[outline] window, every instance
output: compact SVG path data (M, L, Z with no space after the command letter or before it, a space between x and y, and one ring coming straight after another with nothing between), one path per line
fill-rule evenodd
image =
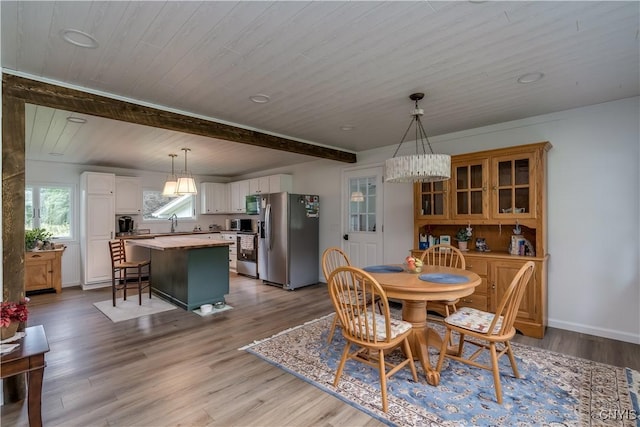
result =
M73 187L64 185L26 185L25 190L25 229L30 230L34 228L43 228L52 233L54 238L61 239L72 239L71 224L73 208L72 197L73 191Z
M363 197L363 201L350 201L349 210L350 219L349 232L376 232L376 177L362 177L360 178L349 178L349 194L356 192L362 193Z
M174 198L170 198L162 196L162 191L156 190L143 190L143 220L147 221L150 220L167 219L174 214L181 219L195 219L194 195L186 195Z

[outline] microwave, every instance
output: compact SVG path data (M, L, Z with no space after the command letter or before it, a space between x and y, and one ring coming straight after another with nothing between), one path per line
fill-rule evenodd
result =
M230 230L235 231L239 231L250 232L255 231L254 221L250 219L230 219Z

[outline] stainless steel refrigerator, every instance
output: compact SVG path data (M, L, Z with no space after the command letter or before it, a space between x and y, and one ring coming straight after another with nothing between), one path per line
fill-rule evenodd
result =
M285 192L260 195L260 212L258 254L258 276L267 284L279 285L288 290L318 283L319 275L319 197L315 195L292 194Z

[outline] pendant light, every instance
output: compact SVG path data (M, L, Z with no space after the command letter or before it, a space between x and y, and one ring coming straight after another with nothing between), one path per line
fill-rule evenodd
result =
M448 155L434 153L421 121L421 117L424 113L424 110L418 107L418 101L424 97L424 93L415 93L410 95L410 99L415 102L415 107L411 113L412 119L407 129L394 153L393 158L386 160L385 165L385 182L431 182L444 181L450 179L451 161L451 157ZM416 154L395 157L399 150L412 125L415 125L416 143ZM420 141L422 148L422 153L418 153L418 141ZM424 140L426 140L430 153L426 152Z
M364 200L364 196L362 192L360 191L355 191L351 193L351 195L350 200L353 202L363 202Z
M172 164L171 171L171 175L168 176L163 189L162 196L167 197L176 197L180 196L176 193L177 181L177 177L174 171L174 160L177 154L168 154L172 158L171 162Z
M181 148L185 153L185 167L177 181L176 192L180 196L189 194L193 195L197 195L197 190L194 178L192 176L188 171L187 164L187 152L192 150L188 148Z

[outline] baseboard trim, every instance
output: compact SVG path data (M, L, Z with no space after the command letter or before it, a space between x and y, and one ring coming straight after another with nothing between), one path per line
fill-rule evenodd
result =
M603 328L596 327L570 322L548 319L548 326L552 327L600 337L622 341L640 345L640 335Z
M111 282L105 282L103 283L85 284L81 284L82 290L92 290L101 288L110 287L111 286Z

